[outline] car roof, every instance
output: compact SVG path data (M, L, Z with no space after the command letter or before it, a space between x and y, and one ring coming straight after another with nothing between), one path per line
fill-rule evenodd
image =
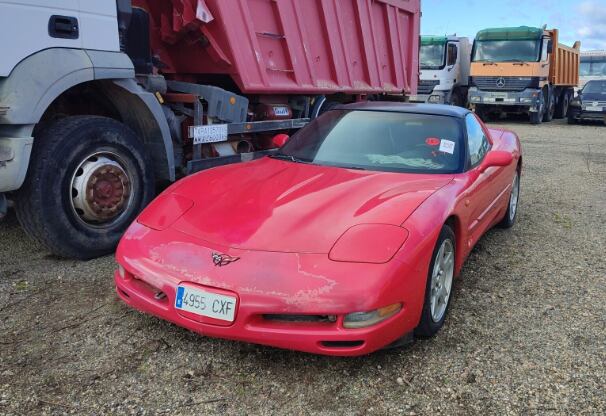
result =
M395 102L361 102L359 103L349 104L336 106L332 109L347 110L374 111L396 112L405 113L420 114L455 117L459 118L463 118L470 113L470 110L460 107L447 105L433 104L418 104Z

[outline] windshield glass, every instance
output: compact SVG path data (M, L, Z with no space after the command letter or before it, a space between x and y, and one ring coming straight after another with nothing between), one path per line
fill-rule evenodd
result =
M580 71L580 76L606 76L606 57L597 59L595 58L588 59L586 58L581 58Z
M537 40L505 40L501 41L493 40L487 41L476 41L474 48L473 61L478 62L539 62L541 42Z
M440 69L444 66L445 52L445 44L430 44L428 45L422 45L420 49L420 63L421 69Z
M583 94L597 94L606 95L606 81L589 81L585 86L582 91Z
M421 173L453 173L459 171L464 157L462 142L462 129L460 121L453 117L392 112L351 110L334 110L327 112L296 133L274 157L278 157L296 162L348 168L381 171Z

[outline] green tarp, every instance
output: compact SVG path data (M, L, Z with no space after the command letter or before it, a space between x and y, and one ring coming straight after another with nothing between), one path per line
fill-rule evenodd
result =
M422 46L429 45L442 45L446 43L447 41L447 37L443 36L421 36L421 44Z

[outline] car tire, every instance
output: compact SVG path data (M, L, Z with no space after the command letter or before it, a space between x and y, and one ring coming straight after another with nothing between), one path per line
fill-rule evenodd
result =
M567 120L569 125L574 125L579 124L579 120L574 117L575 116L569 115L568 116Z
M18 219L27 233L58 256L85 260L111 253L129 225L154 196L154 178L151 162L142 143L128 127L112 119L93 116L75 116L59 120L36 136L27 177L16 198L15 208Z
M428 272L424 301L420 322L414 331L416 338L428 338L432 337L440 330L444 323L452 297L456 252L456 243L454 231L447 225L443 225L433 252ZM440 263L444 258L442 253L449 252L452 257L448 260L448 264ZM445 298L439 301L441 293Z
M516 170L512 185L512 191L511 191L507 209L505 215L503 219L498 225L502 228L510 228L514 225L517 218L518 211L519 207L520 183L520 175L519 170Z

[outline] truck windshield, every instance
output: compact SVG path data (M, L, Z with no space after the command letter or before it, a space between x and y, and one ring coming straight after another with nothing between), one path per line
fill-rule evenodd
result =
M472 60L475 62L539 62L541 42L537 40L505 40L501 41L493 40L475 42Z
M297 163L306 163L362 170L419 173L459 173L464 153L462 126L458 119L446 116L380 111L352 110L333 110L327 112L296 133L273 157Z
M422 45L420 49L420 63L421 69L442 69L445 65L445 44L429 44L425 45Z
M581 57L580 72L580 76L606 76L606 56L602 57Z

